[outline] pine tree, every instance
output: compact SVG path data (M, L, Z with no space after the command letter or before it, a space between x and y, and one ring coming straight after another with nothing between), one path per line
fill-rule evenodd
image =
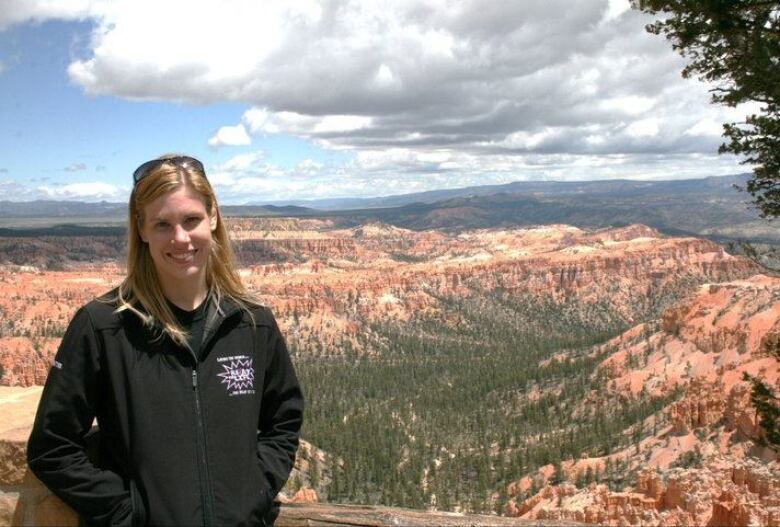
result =
M671 42L673 48L690 61L682 71L684 77L696 76L717 84L712 91L712 102L732 106L751 101L762 104L758 113L748 116L745 122L724 124L724 132L727 142L720 146L720 151L746 156L743 162L754 166L754 174L747 184L747 191L753 195L755 203L766 218L780 216L780 9L777 1L754 0L633 0L635 7L652 14L662 13L667 16L646 27L652 33L665 35Z

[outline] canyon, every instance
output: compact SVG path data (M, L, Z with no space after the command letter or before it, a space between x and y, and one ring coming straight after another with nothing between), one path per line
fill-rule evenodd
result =
M665 236L643 225L590 230L564 225L448 231L406 229L378 222L347 228L331 219L233 218L229 224L243 281L274 311L287 340L310 404L298 464L285 490L287 498L398 506L463 513L497 513L525 520L640 525L739 524L778 525L778 457L760 442L763 437L743 374L759 376L778 390L778 362L765 352L780 332L780 280L765 276L752 261L731 255L714 242L694 238ZM43 384L60 339L75 308L119 284L124 273L121 238L95 237L0 239L0 386L27 390Z
M568 225L509 230L478 230L449 235L436 231L413 231L382 224L370 224L352 229L333 229L332 222L316 220L246 219L230 223L244 283L273 309L287 333L292 348L311 354L311 341L318 341L316 354L343 355L346 341L357 346L357 334L369 334L363 324L383 319L407 320L414 314L437 311L443 295L463 297L474 294L472 282L479 282L478 288L563 301L573 297L586 306L605 304L626 322L637 319L689 282L707 280L720 281L733 276L746 276L758 271L748 260L732 257L714 243L698 239L661 237L655 230L639 225L589 232ZM27 386L43 383L59 339L77 307L117 285L123 277L123 263L115 255L116 240L70 240L52 251L53 240L14 240L11 247L0 245L10 261L22 261L24 254L41 265L4 263L0 269L0 365L4 372L0 384ZM380 342L362 342L357 352L363 354L377 353ZM79 260L66 260L75 250ZM66 268L52 271L45 267Z
M640 423L649 433L639 436L635 445L607 456L563 462L562 468L571 481L555 485L543 480L539 492L509 502L505 512L511 516L552 520L565 519L600 525L772 525L780 525L780 456L765 444L763 431L750 396L751 387L742 375L758 376L775 389L780 391L780 370L770 348L776 347L780 321L780 279L757 275L748 279L701 286L696 293L681 303L664 311L659 319L635 327L603 345L611 348L609 356L599 366L607 385L582 404L591 405L606 397L623 397L643 391L659 394L680 389L682 396L664 409L665 423ZM605 483L581 481L586 470L591 475L605 472L608 462L636 475L634 481L620 489L611 489ZM509 493L517 496L530 487L529 480L512 483ZM572 482L579 479L582 483L579 489Z

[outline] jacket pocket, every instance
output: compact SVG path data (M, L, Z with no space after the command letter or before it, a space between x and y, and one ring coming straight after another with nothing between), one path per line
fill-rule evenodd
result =
M268 503L269 505L265 514L262 518L263 526L266 527L273 527L276 520L280 512L280 503L274 500L274 497L269 489L266 492Z
M238 521L234 524L238 527L271 527L276 517L272 509L274 505L270 491L264 488L257 494L250 511Z
M142 498L134 480L130 479L130 491L132 510L132 527L143 527L147 525L146 510Z

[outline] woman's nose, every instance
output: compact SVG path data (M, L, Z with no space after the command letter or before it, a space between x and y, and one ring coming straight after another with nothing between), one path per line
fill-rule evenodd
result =
M189 235L186 229L179 225L174 226L174 232L173 234L175 243L189 243Z

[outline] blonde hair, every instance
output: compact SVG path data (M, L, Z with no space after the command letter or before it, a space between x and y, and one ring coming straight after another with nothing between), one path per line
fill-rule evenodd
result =
M166 300L147 244L141 238L140 230L145 220L144 213L146 206L159 197L185 186L195 191L202 199L209 216L216 215L216 228L212 233L212 240L206 266L206 283L211 298L219 308L222 298L229 298L249 313L252 319L251 307L260 304L255 296L245 288L235 267L235 259L228 233L219 210L215 194L205 175L199 168L182 163L163 161L137 182L131 194L128 206L127 276L116 290L116 295L104 300L117 305L116 312L129 311L138 316L145 325L160 331L159 338L167 333L173 341L187 347L187 334L178 322ZM175 157L169 154L158 158L163 160Z

